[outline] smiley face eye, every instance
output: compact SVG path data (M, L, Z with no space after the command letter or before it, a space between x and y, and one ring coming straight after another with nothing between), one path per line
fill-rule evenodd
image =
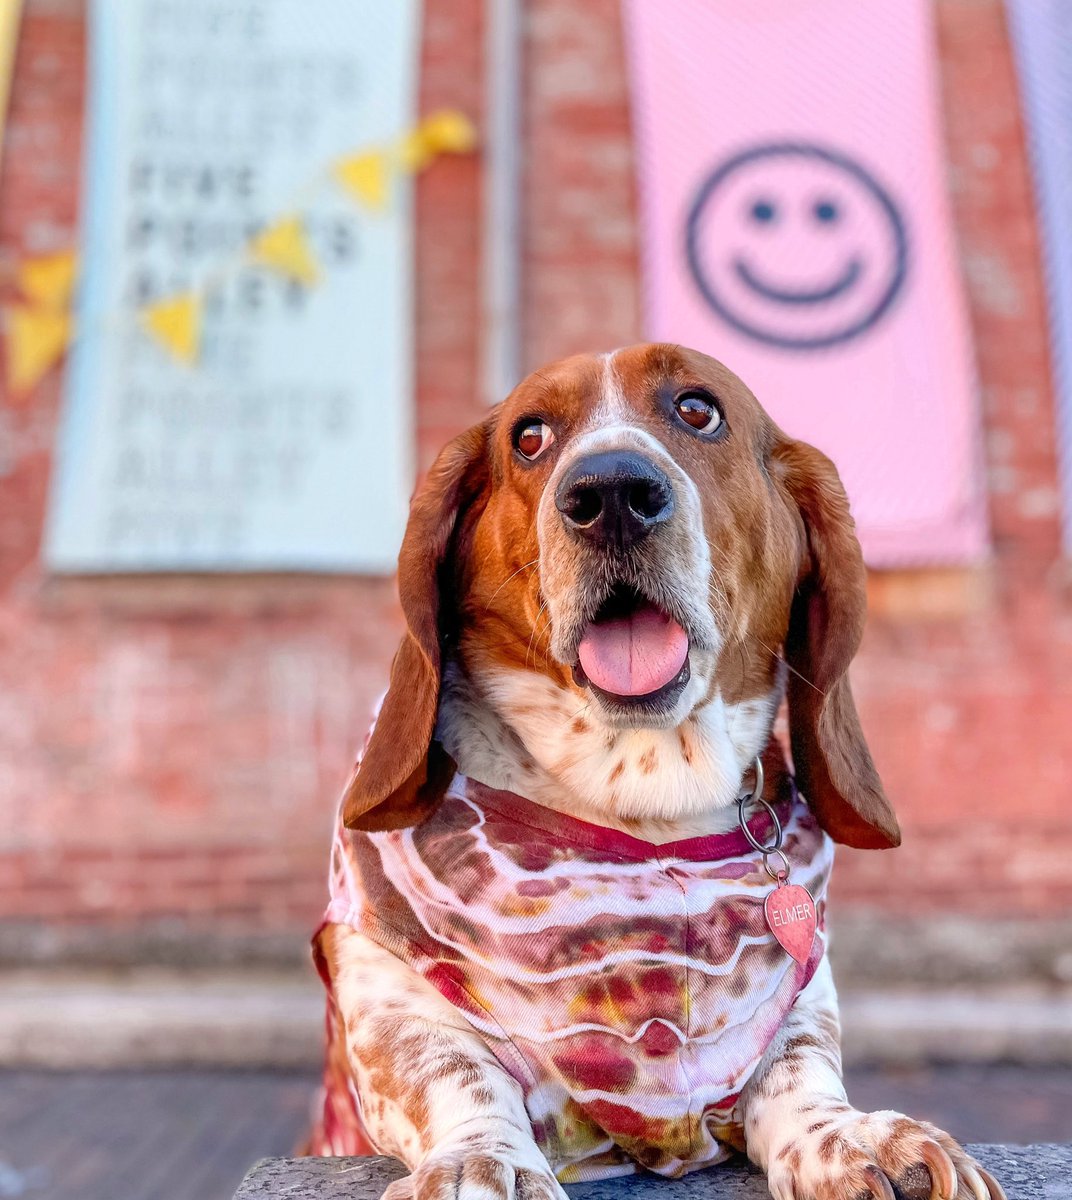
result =
M765 224L774 221L777 215L776 205L768 199L758 199L751 206L751 216L754 221L758 223Z
M713 398L702 391L688 391L678 396L674 403L676 411L681 420L697 432L705 434L714 433L722 423L722 415Z
M544 453L554 442L554 433L546 423L535 419L525 419L516 427L514 435L514 447L525 460L534 461Z
M837 221L840 214L837 204L833 200L826 199L816 202L813 208L815 219L822 223L829 224Z

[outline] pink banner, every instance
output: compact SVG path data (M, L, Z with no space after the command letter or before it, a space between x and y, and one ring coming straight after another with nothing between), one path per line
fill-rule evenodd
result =
M816 444L836 461L848 490L869 565L891 566L981 559L988 549L973 359L945 186L934 41L928 0L624 0L630 55L642 217L647 336L697 347L722 360L745 379L774 418L790 433Z

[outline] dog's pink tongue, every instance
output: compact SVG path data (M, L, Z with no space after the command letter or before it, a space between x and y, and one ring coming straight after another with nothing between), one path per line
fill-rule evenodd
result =
M588 680L604 691L619 696L642 696L660 689L675 678L684 664L688 651L688 636L678 623L652 606L646 605L629 616L589 624L579 646L579 661Z

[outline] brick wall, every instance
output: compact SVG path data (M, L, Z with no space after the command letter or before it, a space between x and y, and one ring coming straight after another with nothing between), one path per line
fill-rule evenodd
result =
M988 572L956 583L943 609L939 579L934 613L903 607L894 599L872 622L858 672L861 705L879 764L905 818L908 848L888 869L877 856L847 856L841 891L877 904L940 912L945 906L995 916L1007 912L1053 915L1069 912L1072 886L1062 864L1072 844L1065 799L1072 779L1072 591L1061 559L1054 411L1038 238L1017 88L1002 6L997 0L945 0L937 6L950 179L981 383L994 557Z
M134 946L145 952L194 931L203 953L226 936L243 945L297 946L321 905L330 809L384 674L398 624L392 584L381 581L284 577L58 580L42 575L38 554L59 392L56 374L25 401L0 400L0 919L0 952ZM994 559L985 571L884 575L872 579L873 616L854 676L865 727L905 827L906 849L894 855L843 852L834 888L841 909L894 925L907 916L930 928L943 914L1040 922L1069 910L1072 831L1064 810L1072 763L1072 595L1059 556L1053 409L1037 238L1010 52L999 0L939 0L937 7L950 177L983 393ZM524 350L529 367L573 350L606 348L640 338L636 219L628 104L617 0L527 0L525 29ZM18 256L68 245L76 233L84 39L83 6L73 0L27 0L0 184L0 298L6 298ZM479 161L459 157L438 162L419 182L417 210L418 439L422 466L447 436L479 414ZM458 106L479 117L482 101L482 8L479 0L426 0L421 107Z

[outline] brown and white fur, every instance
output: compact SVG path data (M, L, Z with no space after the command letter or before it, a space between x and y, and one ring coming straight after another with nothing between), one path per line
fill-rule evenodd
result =
M445 448L414 500L399 567L399 586L407 627L375 733L346 795L345 822L355 828L393 828L415 823L434 806L455 766L464 774L547 806L657 843L734 827L737 798L751 762L768 744L780 705L786 698L797 781L821 824L836 841L875 849L897 845L900 836L863 738L846 676L865 620L864 570L844 491L829 459L778 430L740 379L711 358L670 345L641 345L605 355L571 358L531 375L484 421ZM412 1173L388 1188L388 1200L543 1200L564 1195L533 1139L520 1088L456 1009L420 976L351 928L327 926L320 940L340 1011L347 1062L373 1143L404 1161ZM863 1113L849 1106L841 1080L837 1000L825 958L745 1088L740 1103L748 1154L766 1173L776 1200L924 1197L999 1199L1001 1188L943 1131L893 1112ZM616 704L574 675L580 636L610 588L623 580L681 623L689 635L688 682L649 708ZM632 451L658 467L673 488L674 516L642 544L612 559L573 534L555 499L564 476L582 457L606 451ZM680 417L681 397L711 400L719 419L714 433L698 431ZM544 445L530 459L518 451L518 436L535 425L545 430Z

